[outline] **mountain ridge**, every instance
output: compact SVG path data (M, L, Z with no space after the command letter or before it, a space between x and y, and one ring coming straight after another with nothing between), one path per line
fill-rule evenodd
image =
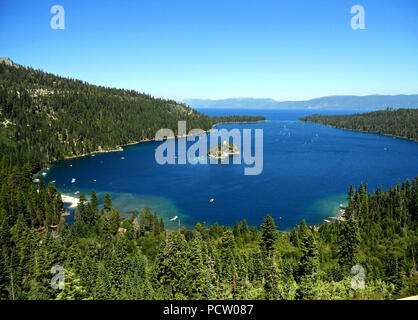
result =
M232 98L215 100L207 99L184 99L183 102L196 109L203 108L219 108L266 109L264 108L273 109L354 109L379 110L389 108L418 108L418 94L412 94L384 95L376 94L374 95L359 96L353 95L337 95L320 97L307 100L293 101L280 101L268 98Z

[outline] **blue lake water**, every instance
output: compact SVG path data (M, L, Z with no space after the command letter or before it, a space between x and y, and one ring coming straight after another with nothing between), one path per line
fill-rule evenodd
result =
M340 203L346 203L346 194L351 184L357 186L362 182L367 182L371 192L380 186L387 188L408 178L412 180L418 173L418 143L391 137L343 130L297 121L299 117L318 112L314 110L228 110L200 109L202 113L213 115L242 114L267 116L268 122L246 124L225 124L216 128L263 129L263 143L264 153L262 174L253 176L243 174L246 164L193 164L159 165L155 159L155 150L162 142L150 142L124 147L124 151L100 154L62 161L53 165L44 178L48 182L54 180L58 190L65 194L73 195L77 191L89 193L93 187L102 200L105 192L111 193L114 205L124 214L148 206L164 219L166 227L173 229L178 226L178 221L170 223L169 218L178 215L182 226L192 227L198 222L209 224L216 222L232 225L236 221L246 218L250 225L260 225L264 216L268 214L273 216L279 229L288 230L304 218L308 224L320 224L327 216L335 215ZM347 114L355 111L321 111L321 114ZM72 177L77 179L75 184L71 184ZM210 203L212 197L215 201Z

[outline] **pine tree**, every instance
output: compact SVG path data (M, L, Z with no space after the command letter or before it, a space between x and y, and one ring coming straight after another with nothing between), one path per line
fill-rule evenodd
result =
M300 259L299 267L298 272L298 280L306 276L310 276L314 277L318 270L319 266L319 253L317 244L316 240L313 235L311 230L308 229L305 220L302 220L299 230L301 242L301 247L302 255Z
M240 233L240 229L238 221L235 221L233 231L234 237L237 237L235 238L239 237Z
M110 298L111 286L110 277L105 267L101 264L98 269L97 279L96 284L94 290L94 299L101 300L106 300Z
M157 214L158 213L154 212L153 219L153 231L155 235L158 235L160 232L159 220L158 219Z
M230 228L227 228L224 232L221 239L220 256L221 261L220 268L220 278L230 283L231 283L233 277L236 272L236 264L235 251L236 247L234 237L232 232Z
M113 205L110 194L106 192L104 198L104 208L105 212L109 212L112 208L113 210Z
M187 270L186 265L187 258L186 255L186 249L187 245L183 234L177 232L173 232L168 234L161 244L156 260L156 272L155 281L169 292L172 298L176 297L176 295L184 293L186 289L184 283L184 278Z
M201 237L199 233L195 233L192 240L190 242L187 251L187 262L185 280L185 285L188 290L187 295L190 299L202 299L204 293L205 287L205 269L203 264L202 251L202 241Z
M340 224L339 241L338 262L344 272L349 272L353 266L357 264L357 255L359 247L360 240L359 229L357 221L354 214L354 210L358 209L359 202L356 202L360 193L356 193L354 203L348 206L346 210L345 209L344 220Z
M279 286L279 280L278 271L276 267L274 259L270 256L269 255L266 259L264 264L265 268L264 275L265 279L264 284L265 299L268 300L274 300L278 299L279 295L278 284Z
M160 224L159 222L160 228L160 233L164 233L165 232L165 228L164 223L162 218L160 218Z
M90 201L92 209L93 209L95 213L98 213L98 204L99 204L97 195L94 189L92 189L91 194L91 201Z
M244 236L245 241L248 242L250 240L249 235L250 233L248 225L246 219L244 218L239 227L240 230L240 234Z
M262 231L260 246L262 250L265 255L269 255L272 253L274 249L274 245L278 237L276 226L274 220L270 215L266 215L266 216L262 225L261 226L261 233Z
M122 288L123 278L126 273L128 264L127 257L127 249L125 241L121 239L117 238L117 240L112 253L112 257L110 263L110 271L112 288L114 289L117 294Z

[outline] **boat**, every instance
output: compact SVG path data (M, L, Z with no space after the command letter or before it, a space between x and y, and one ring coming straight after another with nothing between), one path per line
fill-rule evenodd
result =
M72 178L71 182L73 185L76 181L76 179L74 178Z
M325 219L324 220L325 222L330 223L332 221Z
M214 202L214 198L211 198L210 201L210 203L213 203Z
M52 180L52 183L55 183L56 181L57 180Z
M35 178L34 181L35 183L39 183L41 181L37 178Z
M122 156L121 159L124 160L126 158Z
M80 192L81 191L78 191L74 192L74 194L79 194Z
M169 220L169 221L173 221L177 220L178 216L174 216L174 217Z
M43 176L47 176L45 175L48 173L44 172L42 174Z

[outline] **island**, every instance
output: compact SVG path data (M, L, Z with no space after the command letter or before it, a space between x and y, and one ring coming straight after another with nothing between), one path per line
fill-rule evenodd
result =
M218 159L223 159L232 155L238 155L240 154L239 150L232 142L224 141L223 142L219 144L216 146L212 146L207 153L208 157Z

